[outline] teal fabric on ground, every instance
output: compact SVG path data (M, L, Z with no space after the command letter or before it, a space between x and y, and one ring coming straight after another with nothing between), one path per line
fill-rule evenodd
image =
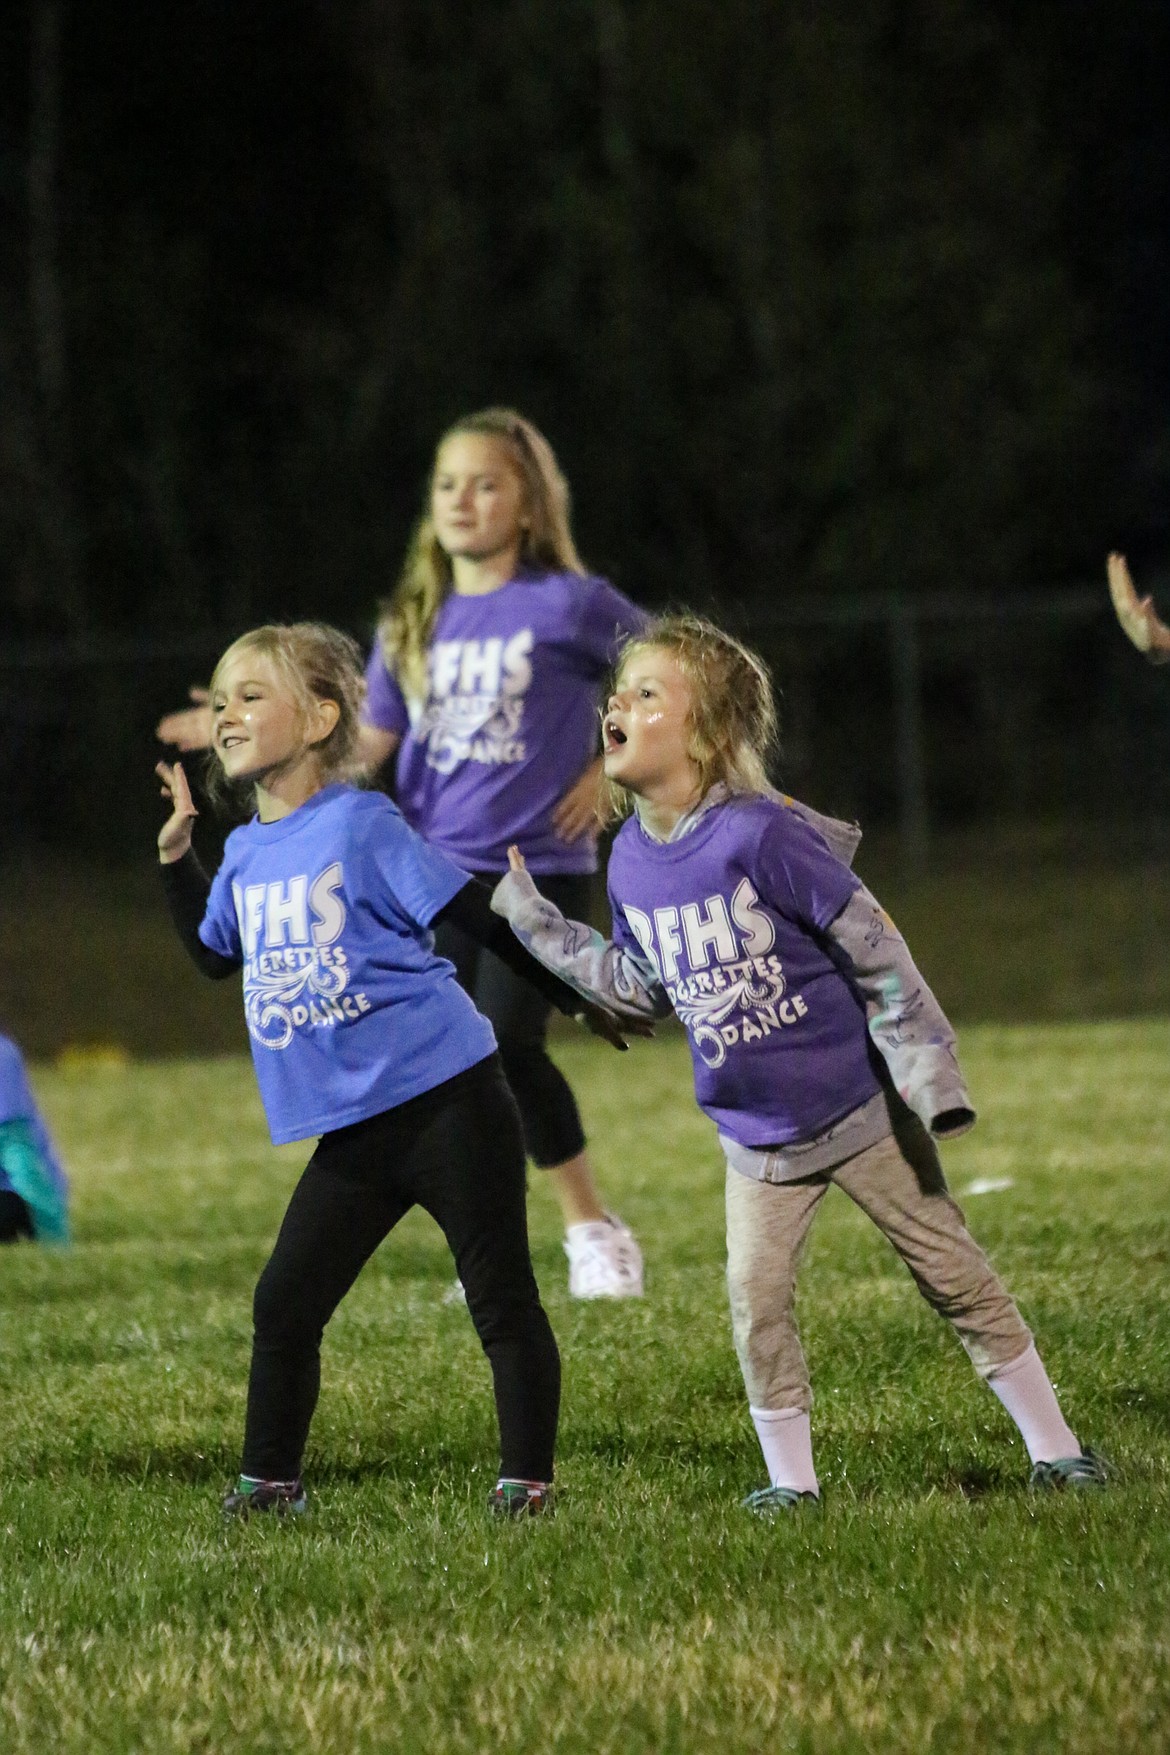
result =
M33 1125L24 1119L0 1123L0 1172L8 1186L23 1200L30 1213L35 1237L40 1242L66 1244L70 1236L66 1190L58 1182L40 1151Z

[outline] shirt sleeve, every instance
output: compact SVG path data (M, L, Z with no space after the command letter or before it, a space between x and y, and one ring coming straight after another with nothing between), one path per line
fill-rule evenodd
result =
M895 1086L902 1098L937 1138L954 1137L974 1125L975 1113L957 1058L955 1034L940 1005L913 960L893 920L864 886L859 886L830 928L830 942L837 960L864 999L870 1036L885 1060Z
M364 850L372 883L369 893L388 892L396 906L415 924L428 929L434 918L469 881L469 874L412 830L396 807L387 800L378 801L382 806L373 817Z
M210 882L192 848L181 859L159 867L165 895L172 920L182 944L200 971L214 979L226 977L240 969L239 956L226 956L204 941L201 932L208 906Z
M405 698L397 681L388 670L381 642L377 640L372 648L365 672L366 692L362 715L363 722L382 730L403 735L408 731L410 720Z
M861 886L858 877L832 852L820 834L794 811L779 807L784 813L773 818L760 838L757 883L761 896L802 926L823 935Z
M228 859L225 858L211 883L203 919L198 931L198 938L205 947L239 967L243 961L243 952Z
M575 644L593 662L599 677L613 664L622 645L629 637L641 631L649 619L648 615L605 580L592 578L582 581L580 593L581 608L577 626Z

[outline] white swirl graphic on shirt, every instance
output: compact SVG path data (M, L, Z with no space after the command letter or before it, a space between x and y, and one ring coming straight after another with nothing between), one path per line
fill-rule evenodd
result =
M339 999L348 985L349 969L334 953L329 963L324 963L320 951L306 950L294 954L306 959L300 968L265 971L250 965L245 977L245 1013L250 1034L265 1047L282 1050L292 1039L295 1025L306 1020L295 1015L299 1011L309 1012L313 997L326 1001Z
M722 1065L727 1057L727 1047L719 1028L734 1013L752 1014L762 1007L773 1006L784 997L786 983L783 974L766 972L755 977L748 973L730 979L726 987L713 991L696 991L693 979L670 990L675 1013L690 1033L697 1049L706 1064L713 1069Z
M462 762L470 760L487 765L506 765L525 760L526 745L519 735L524 703L522 698L471 696L428 702L415 728L415 739L426 748L426 765L441 774L449 774Z

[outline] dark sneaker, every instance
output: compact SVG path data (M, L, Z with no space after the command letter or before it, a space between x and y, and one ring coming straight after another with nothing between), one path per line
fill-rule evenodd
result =
M1038 1462L1033 1466L1030 1483L1032 1489L1044 1492L1099 1490L1107 1485L1107 1472L1103 1459L1089 1448L1079 1455L1046 1462Z
M804 1505L820 1508L820 1495L810 1491L802 1491L788 1486L770 1486L754 1491L741 1501L741 1506L760 1518L771 1519L786 1514Z
M241 1475L234 1489L225 1496L222 1502L222 1511L225 1518L246 1518L254 1514L272 1514L279 1517L303 1514L307 1508L307 1499L302 1482L256 1481Z
M498 1519L514 1519L533 1516L551 1517L554 1512L554 1496L552 1483L500 1480L488 1498L488 1511L491 1516Z

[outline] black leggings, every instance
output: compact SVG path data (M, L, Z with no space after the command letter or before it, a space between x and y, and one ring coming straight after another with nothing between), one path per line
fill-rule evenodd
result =
M519 1105L528 1155L540 1169L558 1165L580 1154L586 1143L578 1108L569 1084L547 1054L546 1041L550 1005L537 990L459 928L445 921L436 928L436 950L454 963L458 979L495 1030L505 1074ZM536 876L537 888L570 919L589 920L591 879L585 875ZM493 886L502 873L475 873Z
M452 1250L473 1323L491 1365L500 1435L502 1476L551 1481L560 1389L559 1354L535 1284L528 1247L523 1156L519 1117L495 1055L391 1111L323 1136L291 1198L271 1257L262 1273L254 1296L254 1335L242 1469L256 1478L296 1479L320 1385L320 1344L324 1326L370 1256L402 1216L417 1203L437 1220Z

